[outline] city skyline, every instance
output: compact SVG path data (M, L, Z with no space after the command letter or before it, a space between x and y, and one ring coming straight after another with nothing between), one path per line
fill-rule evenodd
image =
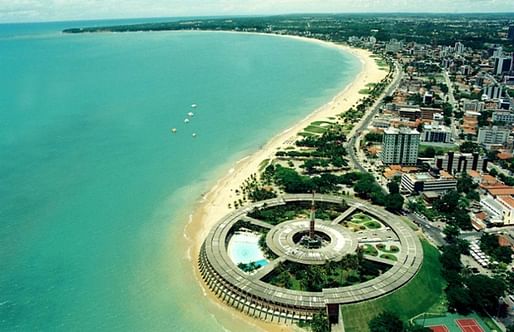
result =
M115 0L108 0L104 1L94 0L81 1L75 0L16 0L0 4L0 23L10 23L75 20L135 18L154 17L174 17L258 15L266 15L302 13L395 13L410 12L443 13L472 13L495 12L514 12L514 7L510 0L457 0L453 1L441 0L432 1L428 7L425 1L417 0L394 0L390 1L378 0L367 0L356 2L348 0L337 1L333 0L323 1L288 0L277 3L271 0L257 1L223 0L194 0L190 1L162 0L153 1L151 5L140 0L125 1L121 4Z

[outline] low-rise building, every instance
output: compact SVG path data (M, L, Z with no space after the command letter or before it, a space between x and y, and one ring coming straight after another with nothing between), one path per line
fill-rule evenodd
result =
M398 118L390 114L382 114L382 115L375 117L372 121L371 126L378 129L386 129L390 127L393 120L398 119Z
M514 199L511 195L507 195L505 196L501 196L497 197L497 201L504 206L503 223L505 225L514 225Z
M421 114L421 118L424 120L432 120L436 114L443 114L443 110L439 108L422 107L420 108Z
M504 110L509 110L511 106L510 100L508 99L499 99L498 104L498 108Z
M495 224L502 223L504 210L502 205L495 199L491 196L487 195L480 198L480 203L481 207L486 213L488 217L488 222Z
M475 135L476 135L477 131L478 122L478 118L481 114L478 112L470 111L466 111L463 117L463 121L462 128L464 134Z
M444 125L431 123L433 124L425 124L423 128L422 136L421 137L421 141L426 142L431 142L450 143L452 136L450 128Z
M423 103L426 105L428 105L432 103L434 98L433 93L430 91L426 91L423 97Z
M512 196L508 195L499 196L495 197L490 195L485 195L487 196L481 197L480 204L485 211L489 217L489 222L495 224L510 225L514 225L514 199Z
M411 193L418 193L427 191L430 192L443 192L448 190L452 190L456 189L457 184L457 180L452 176L446 172L443 171L438 175L429 172L406 174L402 175L400 187L402 192Z
M502 122L508 124L513 124L514 122L514 113L504 110L497 110L499 111L494 111L492 114L492 121L495 122Z
M418 108L405 108L403 107L399 109L398 113L401 118L407 118L411 121L415 121L420 118L422 114L420 109Z
M484 102L480 102L476 100L468 100L463 103L463 107L465 112L471 111L472 112L480 112L485 108L485 104Z
M486 213L482 211L479 212L474 214L473 215L471 219L472 225L472 226L475 230L480 231L486 228L487 227L486 222L487 217L488 217Z
M495 126L489 127L480 128L478 134L477 142L480 144L492 145L493 144L498 144L500 145L506 143L511 131L510 129L506 128L502 128Z

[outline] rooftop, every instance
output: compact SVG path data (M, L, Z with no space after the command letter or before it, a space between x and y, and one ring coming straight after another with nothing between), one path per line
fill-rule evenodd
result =
M473 178L477 178L481 177L480 173L474 170L471 170L467 172L469 176Z
M411 129L406 127L402 127L398 128L391 127L383 131L386 134L402 134L417 135L421 134L415 129Z
M479 212L475 214L476 218L477 218L483 221L487 218L487 214L484 212Z
M497 154L498 159L503 160L507 160L513 158L513 155L511 153L505 152L501 152Z
M509 195L507 196L499 196L498 199L501 202L505 205L511 208L514 208L514 198L513 198Z
M465 116L476 117L480 116L481 114L480 112L468 111L466 111L465 114Z
M454 177L448 173L443 171L440 173L440 177L436 177L426 172L418 173L404 174L407 176L412 180L415 181L436 181L449 180L454 179Z
M482 182L485 186L487 184L492 185L497 184L500 182L494 176L487 174L486 174L482 176Z
M425 124L424 126L424 130L435 130L440 131L449 132L451 131L450 128L444 125L434 124Z
M493 196L507 196L514 195L514 188L509 186L505 186L508 188L492 188L488 189L489 193Z

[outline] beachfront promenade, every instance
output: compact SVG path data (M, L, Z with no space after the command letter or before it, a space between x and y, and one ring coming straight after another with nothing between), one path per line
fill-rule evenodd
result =
M416 234L402 221L396 216L380 208L356 199L344 198L349 208L332 221L317 221L315 229L328 238L328 245L318 249L309 249L302 247L293 239L295 235L308 230L308 220L291 220L272 226L260 220L250 218L246 215L256 208L277 206L293 202L310 202L312 198L311 194L284 195L284 196L252 204L227 215L211 230L202 246L199 259L200 272L208 287L223 301L247 314L269 321L291 323L295 321L310 319L312 314L324 309L328 305L341 305L365 301L383 296L401 287L414 277L422 263L423 256L421 244ZM278 287L263 281L264 277L272 272L278 265L287 260L308 265L323 264L329 261L337 261L347 254L355 253L358 246L379 241L383 243L394 243L402 249L396 254L396 260L390 260L365 254L364 259L391 265L387 271L371 280L350 286L325 289L319 292L299 291ZM270 229L265 240L268 246L278 258L253 273L245 273L234 264L226 251L233 225L240 220L245 220L259 226ZM363 212L379 221L384 226L378 230L369 229L353 232L341 225L357 212ZM343 201L341 197L322 195L316 195L314 201L339 204Z

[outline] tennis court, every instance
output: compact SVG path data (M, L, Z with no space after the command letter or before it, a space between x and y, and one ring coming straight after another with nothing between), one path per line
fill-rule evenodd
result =
M429 327L432 331L433 332L450 332L448 328L444 325L438 325L434 326L426 326Z
M463 332L484 332L484 331L475 319L457 319L456 322Z
M447 314L446 316L430 317L420 318L415 321L418 325L422 325L430 328L434 332L493 332L487 326L483 320L477 315L473 314L466 316L455 314Z

